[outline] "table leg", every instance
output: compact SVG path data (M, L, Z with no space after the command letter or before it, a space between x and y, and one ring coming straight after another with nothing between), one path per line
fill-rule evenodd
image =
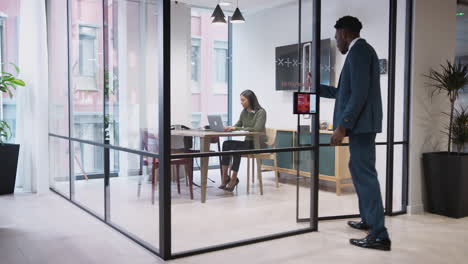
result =
M201 160L201 202L204 203L206 202L206 198L207 182L208 175L209 157L202 157ZM209 152L210 142L210 137L206 136L207 137L202 137L200 138L201 144L201 152Z
M263 195L263 188L262 173L261 169L262 165L262 162L260 158L256 158L257 166L257 171L258 181L260 189L260 194ZM254 140L255 148L256 150L261 149L260 138L261 137L257 135Z

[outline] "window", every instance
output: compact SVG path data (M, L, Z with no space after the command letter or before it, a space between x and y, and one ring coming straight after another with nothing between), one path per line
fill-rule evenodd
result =
M192 92L197 93L201 92L200 91L200 56L200 48L201 40L198 38L192 38L191 61L191 72L192 88Z
M97 27L89 26L79 25L79 71L80 79L78 87L82 90L97 90Z
M79 45L80 59L79 63L80 73L81 76L94 77L96 73L96 28L87 26L80 26Z
M0 64L3 63L3 30L4 32L3 27L3 19L0 15Z
M192 113L191 122L191 128L200 128L201 126L201 117L202 113L200 112L194 112Z
M213 58L213 69L214 85L214 89L215 93L227 94L228 72L228 45L226 41L214 41Z
M227 83L228 79L228 53L227 42L225 41L215 41L214 44L214 52L215 60L214 65L215 69L214 71L215 81L218 83Z

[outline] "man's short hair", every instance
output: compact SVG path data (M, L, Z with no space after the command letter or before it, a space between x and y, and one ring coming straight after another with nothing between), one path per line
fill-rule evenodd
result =
M358 18L350 16L345 16L336 21L335 28L336 29L345 29L350 31L351 32L359 34L363 26L362 25Z

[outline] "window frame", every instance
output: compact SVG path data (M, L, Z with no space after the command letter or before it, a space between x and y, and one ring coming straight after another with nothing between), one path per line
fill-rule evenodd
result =
M78 78L80 83L84 83L90 79L94 85L90 88L85 87L82 85L77 85L77 90L86 91L98 91L99 68L98 65L98 32L99 26L97 25L86 23L78 23ZM83 53L83 40L93 40L93 53L94 57L93 74L91 75L83 74L84 60ZM88 28L94 30L94 36L91 34L82 33L82 28ZM83 39L82 36L87 36Z
M200 94L201 92L201 78L202 58L201 54L202 50L202 40L201 36L191 36L191 50L190 48L191 62L189 63L192 63L192 57L193 55L192 50L194 46L197 46L199 49L197 64L198 74L197 73L198 80L193 80L192 70L193 66L191 64L191 75L190 73L191 79L191 90L192 94ZM194 45L194 40L196 40L196 41L198 45Z
M214 39L212 45L213 43L212 50L212 81L213 93L217 95L228 95L229 70L229 46L228 40L224 41L225 40L220 40ZM225 82L218 81L218 71L217 73L218 65L218 56L217 50L224 50L226 55L225 70Z

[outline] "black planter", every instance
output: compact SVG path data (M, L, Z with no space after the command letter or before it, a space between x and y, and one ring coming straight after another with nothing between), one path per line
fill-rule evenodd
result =
M16 178L18 159L20 146L15 144L0 144L0 195L10 194L14 193Z
M438 152L434 153L423 153L423 171L426 183L427 208L428 212L455 218L459 218L468 216L468 153L460 153L462 154L443 152Z

